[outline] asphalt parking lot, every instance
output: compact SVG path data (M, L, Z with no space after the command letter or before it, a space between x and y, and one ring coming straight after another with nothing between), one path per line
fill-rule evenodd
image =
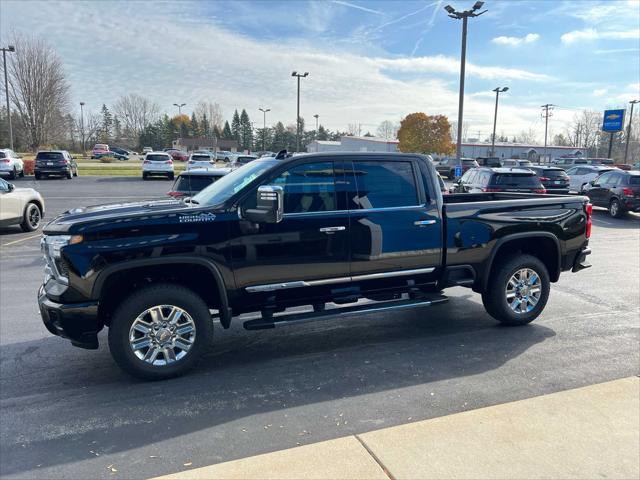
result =
M248 332L238 322L228 331L216 325L214 346L195 370L187 376L163 382L145 383L130 378L116 367L107 351L104 330L99 351L80 350L47 332L39 317L35 296L42 277L43 263L38 247L39 235L21 233L19 227L0 229L0 476L10 478L116 478L149 477L328 439L640 374L640 214L612 220L604 210L595 210L590 260L594 267L577 274L565 273L553 287L547 309L534 324L517 328L501 327L484 312L479 296L463 288L449 290L450 302L441 306L387 314L374 314L266 331ZM158 197L170 189L171 181L133 178L80 177L71 181L18 179L16 186L34 186L44 195L47 219L75 206Z

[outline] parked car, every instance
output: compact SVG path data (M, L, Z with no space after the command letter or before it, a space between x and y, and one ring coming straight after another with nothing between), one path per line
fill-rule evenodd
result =
M566 170L566 174L570 177L570 190L575 192L582 193L585 185L600 175L615 168L616 167L609 167L593 165L584 165L576 165Z
M611 216L617 218L621 217L627 212L640 212L640 171L636 170L629 171L617 170L612 170L602 174L592 181L585 190L585 193L589 198L594 206L607 208Z
M439 173L436 172L436 173L438 184L443 195L447 195L450 193L443 180ZM431 160L427 159L431 162L433 162L432 158Z
M585 158L554 158L551 163L556 166L559 166L565 168L575 165L584 165L589 164Z
M193 169L212 168L215 166L215 161L210 154L193 153L189 157L186 167L187 172L188 171Z
M146 154L142 166L142 176L143 180L147 180L150 176L165 176L169 179L174 180L174 163L170 154L165 152L151 152Z
M35 190L31 188L17 188L12 184L0 178L0 226L4 227L12 225L20 225L23 231L28 232L36 230L40 225L45 212L45 205L42 196Z
M541 315L553 284L563 272L588 268L591 207L586 197L493 193L442 196L434 167L419 154L339 152L259 159L234 170L186 202L159 201L75 208L59 216L45 227L43 242L47 273L37 296L41 315L48 332L70 339L74 346L97 349L99 331L108 326L108 346L117 364L132 375L150 380L173 377L188 371L209 347L213 332L212 310L222 329L234 322L243 321L247 330L270 329L303 322L427 306L447 301L441 290L460 285L481 294L487 313L506 325L525 325ZM238 318L249 311L262 314L257 319Z
M559 194L569 194L569 178L565 171L561 168L556 166L542 165L532 165L534 166L526 167L535 173L548 193Z
M466 158L459 159L451 157L445 157L436 165L436 169L439 174L444 177L451 179L455 179L455 167L459 164L461 167L461 174L463 174L468 170L479 166L477 162L474 159Z
M215 182L231 171L231 169L225 168L214 168L216 169L198 170L192 170L183 172L179 174L174 183L171 190L166 194L172 197L179 198L189 197L194 195Z
M109 153L110 151L109 145L105 144L95 144L92 150L91 159L95 159L99 158L100 155L103 155Z
M619 169L627 171L633 170L633 166L629 164L614 163L616 164L612 165Z
M209 150L204 149L198 150L197 150L191 153L195 154L199 154L208 155L214 159L215 156L214 153Z
M0 175L7 174L9 179L14 179L19 176L24 178L24 164L21 158L11 149L0 149Z
M239 167L257 159L257 157L252 155L237 155L233 160L231 165L235 168Z
M216 152L216 159L222 161L229 162L234 159L235 154L230 151L222 150L220 150Z
M68 151L64 150L48 150L38 152L35 159L34 174L36 180L51 176L61 176L70 179L78 175L78 165Z
M526 159L504 159L501 163L502 168L503 167L520 168L527 168L533 166L533 164L530 160Z
M587 164L592 165L599 165L612 166L616 163L613 159L609 158L585 158Z
M498 167L502 166L501 161L499 157L477 157L476 160L479 166L494 167Z
M131 152L125 149L118 147L113 147L113 146L109 149L114 153L114 157L119 160L128 160L131 153Z
M148 153L154 152L152 147L145 146L147 147L143 147L142 153L146 155Z
M547 193L541 182L534 172L528 169L512 168L499 167L498 168L481 167L469 170L459 179L452 189L452 193L471 193L494 192L521 192L542 194Z
M172 158L174 161L178 161L185 162L188 160L189 156L186 152L180 150L174 149L165 149L165 152L169 154Z

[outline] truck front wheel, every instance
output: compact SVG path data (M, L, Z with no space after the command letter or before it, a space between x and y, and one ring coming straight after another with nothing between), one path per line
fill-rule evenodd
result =
M508 325L521 325L528 324L540 315L546 304L549 296L550 286L549 274L546 267L542 261L534 256L524 254L507 257L494 267L486 289L482 296L483 303L488 313L503 324Z
M207 304L193 291L178 285L168 284L158 284L141 288L126 298L114 313L109 330L108 340L111 353L115 361L123 370L136 377L147 380L156 380L180 376L192 367L211 342L213 331L213 323Z

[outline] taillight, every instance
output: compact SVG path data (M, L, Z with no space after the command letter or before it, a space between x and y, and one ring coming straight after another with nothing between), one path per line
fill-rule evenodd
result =
M547 194L546 189L542 188L543 189L535 189L534 192L540 194Z
M142 163L147 164L151 164L151 161L147 160L146 160Z
M539 177L539 180L542 181L550 181L551 179L547 177Z
M181 197L184 195L180 192L175 191L171 191L166 194L172 197L177 198Z
M591 234L592 226L592 211L593 207L591 203L587 203L584 208L587 216L586 229L586 238L590 238Z
M172 160L168 160L164 163L167 164L173 164L173 161Z
M485 192L499 192L504 191L500 188L486 187L482 189L484 193Z
M634 194L633 190L631 188L625 187L624 187L622 191L624 196L633 196Z
M4 160L0 160L0 163L10 163L10 160L8 159L2 159Z
M187 163L192 164L194 164L196 162L192 160L188 160L190 161Z

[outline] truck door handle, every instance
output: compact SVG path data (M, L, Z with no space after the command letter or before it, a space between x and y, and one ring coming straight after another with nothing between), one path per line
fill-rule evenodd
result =
M415 226L419 226L432 225L436 223L436 220L422 220L418 221L415 221L414 224Z
M331 227L324 227L319 229L320 232L326 233L330 234L339 231L343 231L347 228L344 226L335 226Z

